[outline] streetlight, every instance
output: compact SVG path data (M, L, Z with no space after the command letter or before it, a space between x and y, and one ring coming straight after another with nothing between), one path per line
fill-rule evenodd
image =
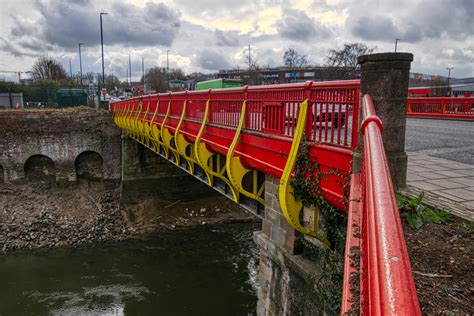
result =
M79 53L80 67L80 80L81 88L83 88L83 78L82 67L81 50L81 45L84 45L84 43L79 43L78 45L79 49Z
M132 79L131 64L131 56L132 55L128 54L129 58L129 71L130 83L130 87L132 84Z
M169 73L169 54L170 50L167 50L167 77L168 91L170 88Z
M395 52L397 52L397 44L399 40L400 42L400 39L398 38L396 38L395 43Z
M144 57L142 57L142 77L143 91L143 95L145 92L145 80L144 65Z
M105 86L105 77L104 62L104 58L103 39L103 30L102 17L103 15L107 15L108 13L101 12L100 15L100 23L101 41L101 45L102 63L102 87ZM100 98L101 90L99 93L99 108L101 107L100 104Z
M450 96L451 95L450 90L450 74L452 69L454 69L454 67L447 67L446 69L448 70L448 74L447 87L447 96Z

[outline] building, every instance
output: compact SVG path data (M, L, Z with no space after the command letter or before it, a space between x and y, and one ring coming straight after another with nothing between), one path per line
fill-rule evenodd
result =
M251 70L245 69L223 70L219 71L216 78L231 79L241 79L245 84L258 85L278 84L311 81L325 81L336 80L359 79L359 71L352 68L330 67L312 67L298 68L278 67L276 68L271 68Z

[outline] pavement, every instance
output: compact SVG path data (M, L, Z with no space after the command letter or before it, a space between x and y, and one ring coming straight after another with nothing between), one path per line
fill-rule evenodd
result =
M423 119L407 118L406 140L405 144L408 158L407 188L400 192L405 195L414 197L424 191L424 202L430 206L449 211L455 215L470 221L474 221L474 121L462 121L431 119Z
M470 221L474 221L474 165L455 162L448 160L415 153L408 153L408 163L407 188L402 190L402 194L409 196L414 197L424 192L424 203L433 207L449 211L455 215Z

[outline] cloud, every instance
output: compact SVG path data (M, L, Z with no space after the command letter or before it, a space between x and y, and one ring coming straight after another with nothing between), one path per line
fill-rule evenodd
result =
M351 8L349 17L347 20L347 26L352 34L364 40L393 42L395 38L399 38L403 41L413 43L422 41L428 39L439 39L443 37L449 37L462 40L472 35L472 31L474 28L474 7L471 0L461 0L454 3L446 0L438 1L433 1L423 0L417 3L398 4L401 6L409 5L412 9L405 14L365 14L371 9L369 2L364 2L357 6ZM378 3L377 8L371 8L383 12L392 12L397 9L392 7L390 3Z
M23 40L28 39L32 41L41 42L68 50L75 50L79 42L83 42L90 46L96 46L100 44L100 35L99 10L93 8L94 3L88 0L81 0L81 2L67 2L54 0L49 2L38 2L36 6L39 17L34 23L16 23L10 32L14 40ZM180 28L180 13L161 3L147 2L144 7L121 3L114 3L107 11L108 15L103 16L104 42L108 45L139 46L145 47L157 45L170 46L173 42ZM36 50L40 51L44 48L40 46ZM29 47L34 50L34 45Z
M215 33L218 47L219 46L239 46L239 38L238 31L224 31L217 29L216 28Z
M216 51L208 50L203 50L198 56L196 61L200 67L201 67L206 70L217 71L221 69L225 69L230 67L230 64L226 58L220 53Z
M320 23L316 22L313 18L309 17L306 13L300 10L286 9L283 13L282 19L276 23L278 33L282 37L287 38L292 40L301 41L309 40L315 37L324 38L328 37L331 33L328 27Z

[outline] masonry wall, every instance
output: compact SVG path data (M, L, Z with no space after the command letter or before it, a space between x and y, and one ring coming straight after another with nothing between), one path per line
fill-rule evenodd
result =
M323 273L320 262L307 259L302 255L301 237L287 222L281 210L278 199L278 190L279 180L267 175L265 185L265 217L262 223L262 231L255 233L254 239L260 248L259 281L257 315L321 315L326 314L326 309L322 300L315 287L315 280L318 280Z
M42 155L51 159L54 164L56 181L61 184L74 183L77 179L75 162L78 156L82 153L89 151L96 152L102 159L102 179L119 182L121 175L121 137L121 132L114 124L109 112L84 109L60 110L6 110L0 111L0 172L3 171L0 180L7 182L12 182L23 179L25 175L25 164L28 159L36 155Z
M147 148L133 139L123 135L122 138L122 201L125 203L135 203L150 198L157 198L170 201L189 201L205 197L213 196L217 196L219 193L204 183L192 176L151 150Z

